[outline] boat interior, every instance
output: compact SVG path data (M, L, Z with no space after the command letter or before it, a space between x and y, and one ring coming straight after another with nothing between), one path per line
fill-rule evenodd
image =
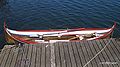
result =
M28 41L42 40L46 41L53 40L85 40L90 38L97 37L93 34L89 34L81 35L69 35L55 36L41 36L41 35L34 37L27 36L19 35L12 34L12 36L18 39L20 39Z

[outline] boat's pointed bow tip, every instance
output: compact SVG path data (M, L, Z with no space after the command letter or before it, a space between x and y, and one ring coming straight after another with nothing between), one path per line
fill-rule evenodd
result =
M4 29L6 26L6 21L4 21Z
M114 22L115 27L117 23L118 22Z
M4 31L6 32L8 27L7 26L6 21L4 21Z
M115 28L117 24L117 22L114 22L114 24L112 28Z

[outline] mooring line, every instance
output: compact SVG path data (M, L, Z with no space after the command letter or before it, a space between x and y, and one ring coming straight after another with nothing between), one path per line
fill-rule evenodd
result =
M109 41L103 48L104 49L102 49L92 58L82 67L85 67L94 59L107 47L110 43L112 39L111 37Z

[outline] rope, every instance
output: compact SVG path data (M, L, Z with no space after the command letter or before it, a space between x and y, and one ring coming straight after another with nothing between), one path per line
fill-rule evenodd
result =
M83 67L85 67L94 59L107 47L110 43L112 39L111 37L109 41L97 54L86 63ZM113 32L112 35L113 37Z
M107 44L102 48L104 49L102 49L91 59L82 67L85 67L95 58L107 47L108 44L109 46L110 41L111 43L112 37Z

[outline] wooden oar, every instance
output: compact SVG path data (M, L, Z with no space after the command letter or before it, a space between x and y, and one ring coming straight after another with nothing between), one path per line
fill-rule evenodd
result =
M67 40L72 40L80 37L77 37L79 36L75 37L69 39Z

